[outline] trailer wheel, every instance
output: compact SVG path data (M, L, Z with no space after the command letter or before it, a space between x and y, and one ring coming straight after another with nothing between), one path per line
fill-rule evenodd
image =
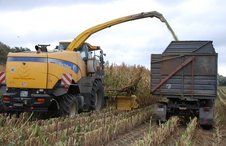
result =
M59 115L62 116L69 116L71 117L77 114L78 112L78 103L76 97L70 94L66 94L61 97L60 98L58 101L59 105Z
M93 84L92 90L91 93L91 110L97 110L97 111L101 110L104 106L104 91L102 83L100 80L95 80Z

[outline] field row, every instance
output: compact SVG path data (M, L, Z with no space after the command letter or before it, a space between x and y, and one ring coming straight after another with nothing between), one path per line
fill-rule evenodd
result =
M226 141L226 134L225 136L226 130L226 113L225 115L226 107L226 87L219 87L218 90L218 97L215 103L215 135L214 133L215 142L214 140L215 145L224 145Z
M221 102L226 106L226 88L220 87L219 86L218 93L218 97Z
M94 145L102 145L115 138L120 134L130 130L148 120L149 120L152 112L152 107L150 106L144 108L126 112L115 110L108 109L101 112L87 113L76 116L72 118L58 118L47 120L42 120L34 121L30 122L24 119L28 119L27 115L22 115L19 119L12 117L6 117L2 116L0 119L1 120L0 135L0 145L50 145L81 145L85 146ZM11 125L13 126L6 126Z
M171 117L167 122L163 124L157 125L153 122L151 121L148 125L147 123L121 136L116 140L107 144L107 146L122 146L126 145L137 146L144 146L151 145L149 146L162 145L189 145L193 144L193 136L195 132L197 123L197 118L193 118L187 126L186 128L181 128L180 121L181 120L177 117Z

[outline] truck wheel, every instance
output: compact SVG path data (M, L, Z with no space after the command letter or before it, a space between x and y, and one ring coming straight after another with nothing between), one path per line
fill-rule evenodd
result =
M59 104L59 108L60 106L59 112L60 116L69 116L71 117L77 114L78 112L78 103L76 97L70 94L65 94L64 96L60 97L59 102L58 100Z
M104 106L104 91L102 83L100 80L95 80L92 88L91 95L91 110L97 110L97 111L102 109Z

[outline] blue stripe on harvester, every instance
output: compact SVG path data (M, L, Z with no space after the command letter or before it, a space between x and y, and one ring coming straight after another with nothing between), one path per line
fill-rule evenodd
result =
M64 67L71 69L73 72L78 73L79 69L79 67L75 64L67 61L56 59L49 58L48 61L50 63L57 64Z
M29 62L47 62L47 58L41 57L9 57L8 56L7 61L14 61Z
M58 59L48 58L48 63L58 64L58 65L68 68L73 71L73 72L78 73L79 69L78 65L75 64L68 61L60 60ZM8 57L7 61L11 61L26 62L42 62L46 63L47 62L47 58L43 57Z

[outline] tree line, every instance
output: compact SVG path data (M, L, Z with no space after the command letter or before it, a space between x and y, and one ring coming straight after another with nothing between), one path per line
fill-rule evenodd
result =
M218 84L221 86L226 86L226 77L223 76L218 74Z
M7 54L10 52L19 52L30 51L30 49L29 48L17 47L10 48L9 46L1 42L0 43L0 64L5 65L6 63L7 58Z

